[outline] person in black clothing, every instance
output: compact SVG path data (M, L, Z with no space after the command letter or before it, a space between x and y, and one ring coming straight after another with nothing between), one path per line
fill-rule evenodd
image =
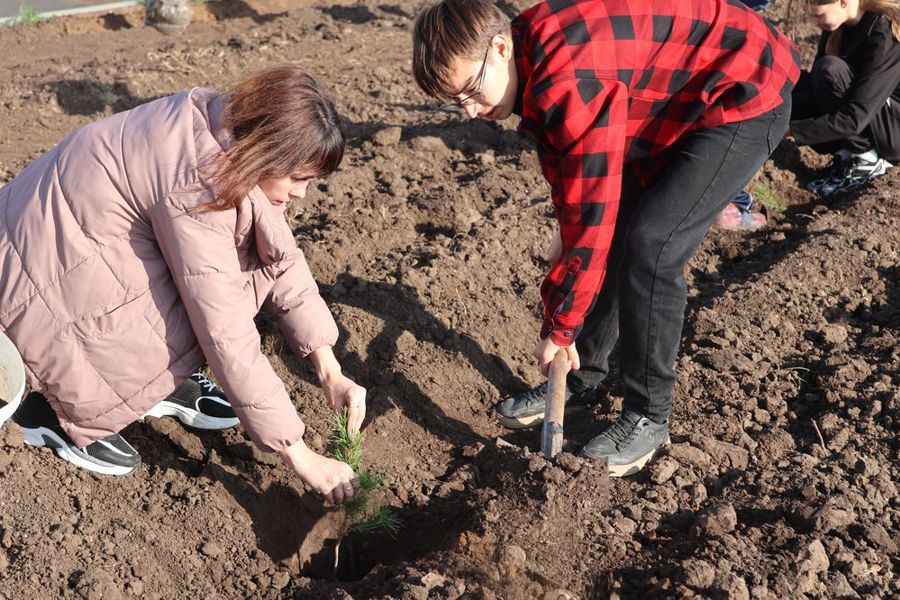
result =
M811 71L804 71L794 91L790 130L797 143L810 146L818 152L835 155L826 176L810 183L807 188L823 196L861 185L884 173L894 164L900 163L900 35L900 0L801 0L823 31L816 58Z

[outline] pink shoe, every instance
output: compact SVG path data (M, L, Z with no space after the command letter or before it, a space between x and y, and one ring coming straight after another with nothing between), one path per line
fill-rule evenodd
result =
M727 230L738 231L755 231L765 226L767 222L766 216L760 213L742 212L739 207L730 202L723 211L714 220L713 225Z

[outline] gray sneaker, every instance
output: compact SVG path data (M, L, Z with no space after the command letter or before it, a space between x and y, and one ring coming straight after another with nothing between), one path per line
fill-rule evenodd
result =
M607 459L610 477L618 477L635 474L643 468L665 445L670 443L667 422L660 424L634 413L623 413L611 427L591 440L581 451L582 456L597 459Z
M540 385L525 392L506 398L495 407L495 414L502 425L511 429L521 429L530 428L542 424L545 412L548 382L546 381ZM583 392L573 393L567 386L565 396L565 414L580 409L597 402L597 389L591 389Z

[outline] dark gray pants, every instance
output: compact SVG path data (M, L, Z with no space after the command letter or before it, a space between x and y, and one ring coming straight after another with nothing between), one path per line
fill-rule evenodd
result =
M837 112L846 101L845 99L853 84L855 76L853 69L841 58L834 56L824 56L815 61L811 72L803 72L799 81L793 92L792 120L810 119ZM831 142L811 145L813 149L822 154L835 154L842 149L857 154L873 149L883 158L893 163L900 161L900 103L892 102L881 107L863 131L859 134Z
M651 184L642 188L627 166L620 206L604 284L576 342L583 367L569 375L570 385L575 391L596 387L608 374L608 357L618 337L620 345L620 366L625 388L624 406L661 423L670 414L675 377L674 366L681 339L687 293L684 271L716 216L749 181L785 136L792 106L789 97L781 106L754 119L693 132L676 148L669 163Z

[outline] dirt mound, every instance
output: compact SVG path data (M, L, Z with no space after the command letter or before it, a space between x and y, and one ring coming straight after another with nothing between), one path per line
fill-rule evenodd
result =
M554 463L538 457L539 433L502 431L492 417L492 406L504 395L541 382L530 355L540 313L537 286L547 266L541 257L552 232L550 202L532 147L509 124L465 123L439 112L416 88L410 75L409 46L414 3L343 2L331 4L251 0L197 5L195 22L182 37L168 38L143 26L140 10L0 30L0 64L7 75L0 88L0 183L84 122L194 85L225 87L247 71L279 61L302 63L334 88L351 142L342 170L315 188L291 217L299 241L342 328L337 353L345 369L370 390L364 462L385 480L378 501L390 504L404 524L399 536L345 534L341 512L324 508L275 457L255 451L241 430L212 433L189 431L169 419L149 419L122 432L142 454L143 466L127 478L98 478L69 467L47 450L28 449L13 426L0 431L0 597L292 598L885 598L899 596L898 429L900 425L900 202L897 169L867 187L823 203L801 189L827 160L785 142L749 187L769 212L770 227L753 235L712 232L686 272L691 289L668 452L635 478L610 481L598 466L573 457L621 405L620 383L612 377L597 406L567 418L565 453ZM263 346L309 426L308 445L323 451L331 418L310 367L292 355L272 323L260 318ZM813 52L814 30L797 32L806 59Z

